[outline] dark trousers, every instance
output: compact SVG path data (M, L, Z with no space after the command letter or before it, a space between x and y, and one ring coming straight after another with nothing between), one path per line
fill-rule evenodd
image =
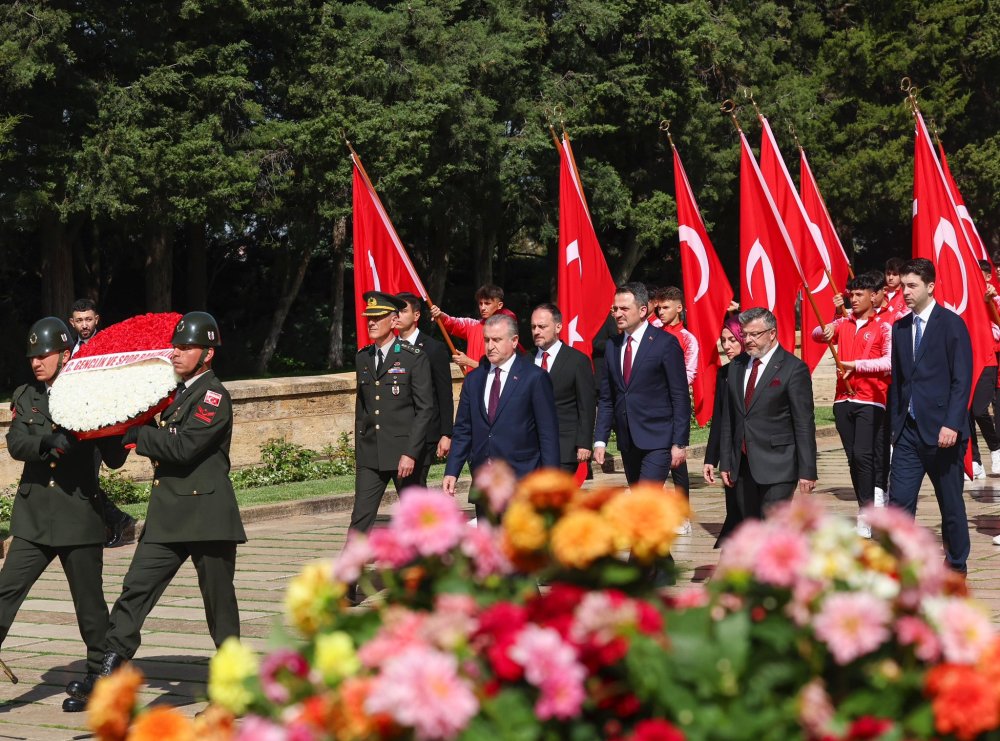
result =
M9 551L0 570L0 642L5 639L19 609L32 587L54 558L58 557L67 579L81 636L87 648L87 671L93 673L99 672L106 645L105 638L108 628L108 608L104 598L102 578L103 556L103 544L59 547L42 545L14 537Z
M888 490L889 468L891 453L891 424L890 403L887 397L884 413L877 419L874 433L873 454L874 486L880 489L884 492Z
M967 569L967 560L970 550L968 523L963 496L963 460L966 440L950 448L940 448L936 445L926 445L921 441L915 422L908 416L894 446L891 469L890 502L915 516L919 489L925 474L930 477L942 516L942 535L947 563L953 570L965 573Z
M714 548L720 548L725 541L742 521L742 517L740 511L735 487L728 487L724 486L725 502L725 519L714 546Z
M975 462L981 463L981 458L976 430L977 425L981 432L989 450L994 451L1000 449L1000 437L997 433L989 408L996 394L997 378L997 366L991 366L983 369L974 389L970 409L970 415L972 422L970 426L971 432L972 457Z
M766 515L769 508L793 497L798 481L784 482L769 484L759 484L753 479L746 455L741 460L739 475L735 484L735 499L741 520L754 519L763 519Z
M425 450L423 458L415 467L416 479L416 485L426 488L430 468L437 458L437 441L432 444L428 444Z
M848 401L840 401L833 405L836 427L843 443L848 462L852 483L860 507L871 504L874 498L875 478L874 454L877 443L876 431L882 424L885 416L883 408L874 405Z
M239 611L233 582L236 563L236 543L229 541L213 541L161 544L140 540L124 580L122 593L112 609L107 638L107 649L129 659L133 657L141 643L140 632L146 618L156 604L184 561L190 557L196 570L210 634L217 648L229 636L240 637Z
M412 486L421 486L420 479L423 462L417 461L414 468L414 473L402 479L397 475L396 470L385 471L359 466L356 470L356 490L350 525L350 529L367 533L373 526L384 494L390 480L399 494L406 488Z
M690 499L690 475L686 461L676 468L671 469L671 477L674 485L677 490L681 491L686 499Z
M632 447L627 451L621 450L623 464L627 481L630 485L642 481L648 481L663 485L671 472L671 452L670 448L647 450Z

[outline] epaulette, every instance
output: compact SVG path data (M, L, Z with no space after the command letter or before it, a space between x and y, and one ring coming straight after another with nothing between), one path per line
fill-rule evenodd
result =
M372 343L365 346L360 349L357 354L360 355L364 353L369 352L370 353L376 344Z
M16 407L21 397L27 390L30 386L30 384L24 384L15 389L10 402L10 410L16 417Z
M403 342L398 345L402 348L415 355L419 355L422 351L421 349L410 344L405 342Z

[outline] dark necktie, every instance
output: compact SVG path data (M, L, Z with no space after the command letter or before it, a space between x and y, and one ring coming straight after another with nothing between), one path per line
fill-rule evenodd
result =
M489 399L487 410L487 417L489 424L493 423L497 413L500 399L501 381L501 370L499 367L495 369L493 382L490 390Z
M633 339L631 336L626 336L626 347L623 362L623 379L625 384L628 385L630 381L632 366L633 355L631 346Z
M915 360L922 338L922 328L923 320L918 316L914 316L914 339L913 348L914 358Z
M746 411L749 407L753 399L759 368L762 361L758 358L754 358L750 374L745 391L744 402Z
M383 350L380 348L377 352L376 359L376 363L375 370L376 374L379 374L381 370L384 361Z
M548 359L549 355L547 351L543 351L542 356L541 369L547 371L549 368L548 363Z

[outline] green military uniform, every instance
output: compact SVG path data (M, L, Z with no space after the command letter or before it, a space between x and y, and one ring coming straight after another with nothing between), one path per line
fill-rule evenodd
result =
M392 480L397 492L408 486L418 485L421 467L433 414L434 394L430 365L425 352L396 338L388 347L381 365L377 361L378 346L371 345L362 349L356 356L357 393L355 423L356 467L356 493L350 528L365 532L371 529L388 482ZM413 474L404 478L397 476L399 460L405 454L416 461Z
M98 453L112 468L124 465L127 455L118 438L74 442L62 452L47 445L43 438L60 429L50 417L46 384L36 382L16 389L11 407L13 419L5 440L13 459L25 462L16 496L11 523L12 545L0 571L0 642L5 638L20 606L35 582L54 558L58 557L67 578L81 635L87 647L87 670L96 673L104 653L108 618L102 583L104 524L96 498L98 491Z
M229 636L240 636L239 616L234 584L237 543L247 542L229 473L229 453L233 426L231 397L211 369L191 379L161 415L159 425L137 429L136 452L152 459L154 477L145 528L124 581L122 593L112 609L107 650L123 658L132 658L140 644L140 630L148 615L184 561L190 556L197 572L210 633L217 647Z

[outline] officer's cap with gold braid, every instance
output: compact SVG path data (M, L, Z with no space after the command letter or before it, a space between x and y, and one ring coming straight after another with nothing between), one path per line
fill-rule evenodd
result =
M393 312L401 310L406 307L406 302L391 294L378 291L370 291L363 294L366 305L362 315L371 318L380 318Z

